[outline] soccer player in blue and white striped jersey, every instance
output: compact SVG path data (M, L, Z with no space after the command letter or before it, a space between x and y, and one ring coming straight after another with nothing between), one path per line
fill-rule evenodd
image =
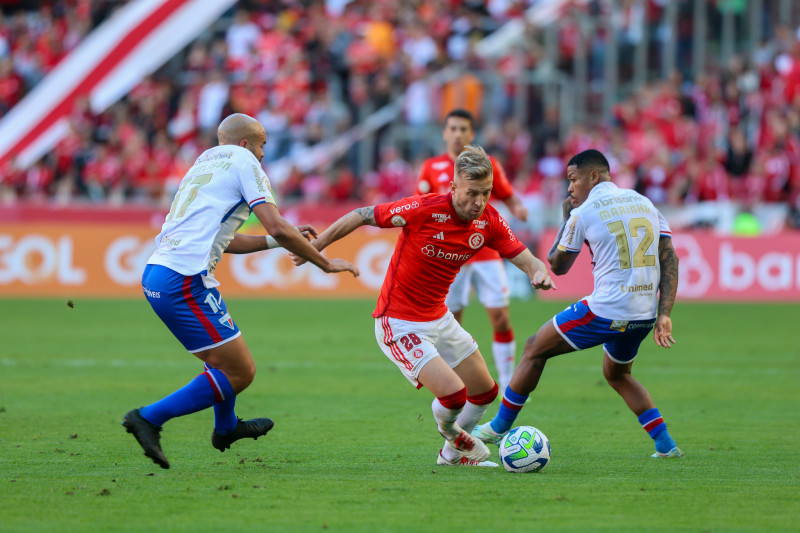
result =
M678 281L678 259L672 246L670 227L649 199L631 190L621 189L611 182L608 161L598 150L587 150L573 157L568 164L569 194L563 205L564 220L548 258L553 273L559 275L568 272L585 243L592 255L594 286L592 294L573 304L546 323L527 341L522 359L505 391L499 411L492 421L476 427L473 434L485 442L499 443L503 435L510 430L520 411L537 385L548 359L555 356L600 345L604 348L603 374L608 383L623 399L656 444L653 457L683 457L682 453L668 432L664 421L645 387L632 377L631 369L641 343L652 330L656 345L669 349L674 342L670 315L676 296Z

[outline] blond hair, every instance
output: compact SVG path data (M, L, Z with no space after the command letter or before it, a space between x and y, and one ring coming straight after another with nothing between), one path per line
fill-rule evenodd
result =
M467 145L459 155L455 163L455 172L456 176L466 180L479 180L493 177L493 170L491 161L483 148L477 145Z

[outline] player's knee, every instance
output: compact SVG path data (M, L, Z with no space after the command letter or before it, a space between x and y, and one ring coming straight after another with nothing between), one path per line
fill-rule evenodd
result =
M494 321L493 327L495 334L506 334L512 331L512 328L509 316L506 315Z
M536 341L537 339L537 335L533 335L526 340L522 357L529 360L542 359L546 359L538 348Z
M498 309L493 309L489 311L490 318L495 334L505 334L511 331L512 328L508 308L500 308Z
M249 364L245 372L245 378L247 382L247 386L248 385L254 380L256 373L256 366L254 361L251 361L250 366Z
M607 382L612 388L617 389L623 386L630 377L630 374L621 372L613 368L608 366L604 366L603 371L603 375Z
M247 388L254 380L256 372L256 367L254 361L250 361L246 364L241 366L236 373L235 383L231 383L237 394Z

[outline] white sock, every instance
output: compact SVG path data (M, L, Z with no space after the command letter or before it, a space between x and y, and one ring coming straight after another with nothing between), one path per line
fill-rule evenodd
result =
M450 409L442 405L437 397L432 404L432 408L433 414L440 432L446 439L453 440L458 437L462 430L457 421L462 409Z
M498 374L498 383L502 393L509 383L515 368L515 341L505 342L500 342L494 341L492 344L492 351Z
M471 433L486 411L489 405L478 405L467 402L455 422L467 433ZM447 440L441 450L442 457L448 461L453 462L461 459L461 453L456 450Z

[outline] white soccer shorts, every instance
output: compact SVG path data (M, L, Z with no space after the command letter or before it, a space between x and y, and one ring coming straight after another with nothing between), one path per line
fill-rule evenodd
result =
M500 260L489 260L464 264L451 285L445 301L446 306L453 312L461 311L468 305L472 288L474 285L479 302L486 308L499 308L508 307L510 294L504 262Z
M442 318L428 322L414 322L383 316L375 319L375 333L378 344L383 352L401 371L406 378L418 389L422 387L418 380L419 374L424 365L438 355L453 369L479 348L472 336L455 320L451 312L447 312Z

